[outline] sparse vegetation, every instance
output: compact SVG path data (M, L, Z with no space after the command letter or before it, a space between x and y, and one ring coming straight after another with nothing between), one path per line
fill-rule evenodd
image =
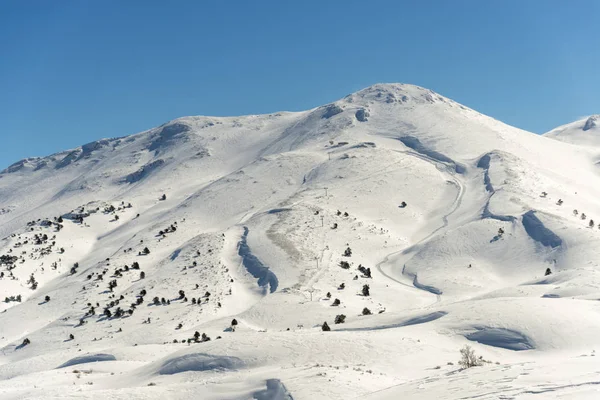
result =
M466 369L482 365L481 360L477 358L473 349L469 345L465 345L460 351L461 358L458 363L463 369Z

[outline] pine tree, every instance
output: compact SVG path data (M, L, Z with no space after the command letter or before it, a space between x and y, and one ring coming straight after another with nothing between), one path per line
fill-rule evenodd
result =
M362 292L363 296L370 296L370 290L369 285L365 285L367 284L363 285Z
M334 323L337 324L341 324L345 322L346 316L344 314L340 314L335 317L335 319Z
M328 324L326 323L328 322L324 322L322 326L322 331L331 331L331 330Z

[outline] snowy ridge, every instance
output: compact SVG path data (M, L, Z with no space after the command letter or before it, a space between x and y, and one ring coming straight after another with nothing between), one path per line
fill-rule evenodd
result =
M595 147L600 146L600 115L593 115L583 119L558 127L544 134L544 136L548 137L568 143L587 146L591 146Z
M504 124L425 88L402 84L378 84L312 110L236 117L184 117L132 136L100 140L52 156L22 160L0 172L0 294L0 399L84 398L263 399L529 398L543 392L545 397L596 398L600 377L594 361L600 334L600 275L597 261L600 249L600 188L593 140L581 142L599 129L593 116L540 136ZM484 361L483 366L462 370L457 364L460 348L470 344Z

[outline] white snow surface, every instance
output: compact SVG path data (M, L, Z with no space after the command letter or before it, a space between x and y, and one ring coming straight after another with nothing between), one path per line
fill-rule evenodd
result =
M25 159L0 172L0 301L0 340L0 399L7 399L468 399L600 399L600 372L595 351L600 343L600 230L593 219L600 221L600 182L597 163L600 128L589 118L569 124L541 136L506 125L426 89L406 84L377 84L330 104L307 111L233 117L185 117L128 137L105 139L43 158ZM459 350L469 344L484 361L482 366L461 369ZM369 268L371 278L357 269ZM345 323L333 323L343 313ZM332 331L320 329L325 321Z
M552 130L544 134L544 136L548 137L569 143L579 145L596 147L600 146L600 114L598 115L592 115L568 124L563 125Z

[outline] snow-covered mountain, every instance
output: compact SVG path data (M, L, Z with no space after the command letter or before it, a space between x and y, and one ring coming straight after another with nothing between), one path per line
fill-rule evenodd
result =
M594 115L560 126L544 134L544 136L559 140L565 142L573 144L596 147L600 146L600 115Z
M599 248L600 188L594 147L563 144L562 132L578 130L577 124L540 136L504 124L431 91L412 85L378 84L312 110L237 117L184 117L132 136L102 140L46 157L21 160L0 172L0 295L7 300L0 305L0 399L76 398L271 399L423 398L527 398L543 392L545 397L595 398L599 376L594 350L600 342L600 297ZM458 363L463 346L470 345L483 360L481 367L462 370ZM585 134L597 130L592 120Z

